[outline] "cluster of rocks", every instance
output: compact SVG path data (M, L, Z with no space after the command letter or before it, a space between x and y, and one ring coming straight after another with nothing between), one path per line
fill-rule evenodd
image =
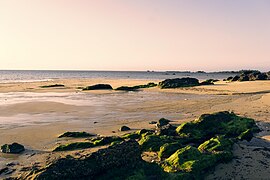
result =
M24 146L15 142L16 143L9 144L5 144L1 146L1 152L4 153L18 154L24 151L25 150Z
M177 126L172 125L170 120L163 118L156 122L155 130L150 130L144 129L126 134L121 136L101 137L90 138L89 141L81 142L72 142L71 144L58 146L56 151L64 151L75 150L107 145L107 147L91 154L84 154L79 158L75 158L70 155L64 158L59 159L42 168L32 170L19 178L24 179L38 179L42 180L51 179L114 179L117 177L119 179L154 179L159 177L161 179L200 179L210 170L220 163L229 161L233 159L232 150L233 144L240 140L251 140L253 136L259 129L253 119L238 116L231 112L225 111L211 114L204 114L194 121L182 123L181 125ZM150 163L142 160L141 155L148 152L155 152L158 159ZM75 133L75 138L78 134L79 133Z
M105 149L101 149L97 151L86 157L76 159L71 157L69 158L63 158L58 160L38 173L33 172L33 175L30 175L30 177L24 177L30 179L32 178L38 180L67 179L93 179L97 178L101 176L106 172L115 170L116 171L122 167L131 169L136 167L142 160L141 157L141 153L139 145L135 140L129 140L109 147Z
M230 82L239 81L247 81L264 80L270 80L270 72L267 72L263 73L259 71L244 71L239 75L237 75L233 77L231 76L226 79L223 80L228 81L232 81Z

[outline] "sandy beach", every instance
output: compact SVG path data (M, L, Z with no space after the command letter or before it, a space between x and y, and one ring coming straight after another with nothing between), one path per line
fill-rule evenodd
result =
M270 163L269 157L270 123L269 115L270 111L270 81L235 82L229 83L220 81L213 85L165 90L160 89L156 87L134 92L123 92L111 90L93 91L82 91L78 88L100 83L109 84L114 88L125 85L130 86L144 84L151 82L157 83L159 81L120 79L122 80L94 79L64 79L44 82L6 83L0 84L0 144L16 142L25 145L27 151L21 155L17 156L4 155L0 153L0 167L10 162L18 162L16 169L29 165L30 162L42 162L43 158L48 157L61 156L61 153L49 153L53 148L60 144L63 144L72 140L66 139L58 139L57 136L67 131L84 131L96 134L105 135L117 135L122 133L118 132L119 127L123 125L127 125L133 130L145 128L155 128L148 122L157 120L163 117L172 120L174 124L180 124L194 119L205 113L209 113L221 111L232 111L237 114L255 119L263 130L254 140L249 143L244 143L236 144L234 148L234 155L238 157L228 164L220 164L213 173L206 178L211 179L225 179L229 178L242 179L240 178L252 179L256 178L265 179L270 175L270 171L267 164ZM66 87L54 88L41 88L42 85L62 84ZM13 173L21 173L17 171Z

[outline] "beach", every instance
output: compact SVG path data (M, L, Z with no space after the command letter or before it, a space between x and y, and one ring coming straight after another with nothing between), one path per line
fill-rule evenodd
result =
M153 79L154 80L145 79L107 79L103 78L91 79L82 78L84 79L59 79L47 81L35 82L24 82L0 83L0 144L16 142L22 144L26 147L27 151L21 155L17 155L13 156L0 153L0 167L10 162L18 162L17 169L26 165L31 162L41 162L43 158L48 156L52 157L51 151L59 144L64 144L71 141L70 139L62 139L56 138L61 134L67 131L84 131L95 134L104 135L119 135L124 133L117 130L123 125L130 127L132 131L138 130L143 128L150 129L155 127L149 121L156 121L161 118L166 118L172 120L172 124L178 125L184 122L194 120L202 114L223 111L232 111L239 115L255 119L263 130L257 136L259 140L255 142L237 144L234 148L234 152L238 158L227 164L221 164L217 167L215 172L209 175L209 179L233 176L231 178L240 179L243 177L250 179L257 177L262 178L270 174L270 169L264 164L269 164L269 159L264 159L270 153L264 150L261 140L270 141L270 136L269 125L270 121L269 117L270 111L270 81L228 82L220 81L212 85L172 89L162 89L155 87L132 92L128 92L109 90L82 91L81 87L102 83L103 84L109 84L114 88L122 86L131 86L145 84L152 82L157 83L161 80ZM47 88L41 88L42 85L61 84L66 85L63 87ZM263 149L256 152L252 150L258 147ZM61 153L55 153L53 156L61 156ZM244 158L249 154L248 159Z

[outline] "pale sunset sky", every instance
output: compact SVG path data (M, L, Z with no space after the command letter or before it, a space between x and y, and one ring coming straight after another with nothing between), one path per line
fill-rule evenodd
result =
M194 71L198 70L213 71L224 70L257 69L264 71L270 70L270 0L265 0L0 0L0 69L73 70L189 70Z

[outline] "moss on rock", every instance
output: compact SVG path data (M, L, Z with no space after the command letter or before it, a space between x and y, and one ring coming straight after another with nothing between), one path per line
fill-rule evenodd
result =
M69 137L78 138L91 137L96 135L85 132L66 132L64 133L57 138Z
M151 135L143 134L142 138L139 140L139 144L141 147L143 151L159 151L160 148L163 144L168 143L173 141L173 139L171 137L167 136L163 136Z

